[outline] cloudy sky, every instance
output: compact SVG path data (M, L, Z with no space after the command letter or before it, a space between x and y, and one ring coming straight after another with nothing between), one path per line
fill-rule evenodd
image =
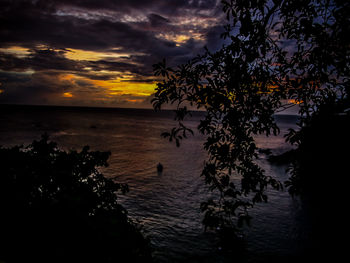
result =
M149 102L156 86L151 66L165 57L173 66L184 62L201 52L203 47L207 46L212 50L220 47L220 35L224 21L222 15L220 0L0 0L0 103L97 106L118 107L150 107Z

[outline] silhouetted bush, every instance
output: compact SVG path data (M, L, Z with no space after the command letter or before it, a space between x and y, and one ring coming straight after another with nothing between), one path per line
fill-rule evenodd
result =
M87 146L83 148L81 152L73 151L68 152L60 150L54 142L49 142L47 136L42 136L41 141L35 141L27 147L17 146L10 148L0 148L0 209L1 213L0 222L0 260L7 262L145 262L152 261L148 242L141 233L139 228L129 218L125 209L117 201L116 193L128 191L126 185L114 183L112 180L105 178L96 168L106 166L110 152L89 151Z
M299 195L303 201L303 208L306 210L311 227L310 235L313 241L313 250L309 250L315 261L315 254L321 259L328 257L334 261L341 260L347 254L348 246L343 240L349 228L349 216L345 209L348 207L349 164L350 132L350 114L346 112L350 105L348 101L345 100L329 101L319 106L317 111L301 129L298 133L291 132L287 138L297 146L291 155L290 178L286 183L289 191L292 195Z
M292 137L288 137L297 147L291 155L290 159L292 163L291 170L291 177L286 183L291 194L295 194L312 195L315 200L325 199L322 202L328 202L333 199L333 194L337 193L338 197L344 191L347 184L348 166L348 150L350 146L350 140L349 136L350 132L350 114L343 114L330 109L331 104L327 104L320 108L318 112L314 114L308 123L296 134L292 133Z
M249 223L249 209L257 203L268 201L267 188L282 189L282 184L263 170L257 161L259 147L255 142L256 135L277 135L280 131L273 114L297 105L299 115L298 128L308 127L311 117L318 114L319 109L333 100L333 105L349 103L350 86L349 41L345 36L349 34L349 1L307 0L300 1L289 0L258 1L254 0L222 0L223 10L228 20L222 36L224 44L217 50L205 49L203 53L183 64L175 67L164 60L154 65L154 74L159 77L153 104L154 110L160 110L165 104L172 104L176 109L177 126L162 135L179 146L182 139L192 132L185 124L184 118L191 115L190 106L204 111L203 117L199 122L198 131L206 137L204 148L209 154L201 174L212 192L211 199L201 204L201 208L204 213L204 226L214 229L237 229L243 223ZM305 137L305 147L310 138L317 147L329 136L323 133L325 127L316 125L312 132ZM307 129L291 130L287 141L293 143ZM337 149L334 145L330 151L322 151L328 156L317 160L327 162L330 154ZM319 132L318 128L322 129L322 134L316 141L312 134ZM310 157L308 150L304 149L305 157L305 165ZM319 192L326 196L328 192L321 188ZM332 172L336 178L334 183L341 174ZM296 181L289 185L299 187ZM329 118L327 125L334 125ZM307 167L317 165L315 161ZM302 178L292 176L291 180ZM337 136L336 132L330 136ZM319 182L318 176L315 180Z

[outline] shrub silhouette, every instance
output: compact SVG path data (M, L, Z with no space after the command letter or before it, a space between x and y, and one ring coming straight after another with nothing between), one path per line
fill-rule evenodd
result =
M11 262L111 262L123 261L150 262L151 256L148 241L144 238L139 229L128 216L126 210L118 203L116 193L128 191L127 185L118 184L106 178L98 171L97 167L107 166L108 152L89 151L89 147L85 146L80 152L74 151L67 152L60 150L54 142L48 142L48 136L43 135L40 141L35 141L27 147L17 146L10 148L0 148L0 207L1 211L0 226L0 260Z
M277 135L280 131L273 114L297 105L299 116L298 124L299 130L291 130L287 137L287 142L294 143L304 132L303 127L307 127L313 116L318 114L321 107L332 104L341 106L340 114L349 114L349 41L345 36L349 34L349 15L350 5L348 1L306 0L301 1L289 0L258 1L254 0L237 1L232 0L222 0L223 10L228 20L222 35L224 43L220 49L215 51L206 48L203 52L186 63L175 67L165 59L154 65L154 74L159 78L153 103L154 110L160 110L165 104L171 104L175 107L177 126L162 135L179 146L182 139L192 132L185 124L184 119L192 114L188 106L203 110L204 116L200 121L197 128L206 138L204 149L209 153L201 174L215 196L200 205L204 215L203 224L207 227L220 230L230 228L236 231L245 223L249 224L250 218L249 209L257 203L268 201L267 188L281 189L283 185L265 172L257 161L259 148L255 141L256 135ZM291 169L291 179L287 185L291 192L297 192L301 186L297 184L300 177ZM307 140L313 136L305 136Z

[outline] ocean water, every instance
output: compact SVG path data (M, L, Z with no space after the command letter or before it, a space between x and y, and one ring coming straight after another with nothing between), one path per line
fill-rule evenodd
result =
M291 197L286 190L280 191L269 190L269 201L256 206L249 212L253 217L251 227L244 228L245 251L238 256L224 253L220 250L214 233L205 232L201 221L203 216L199 208L201 202L206 200L210 194L200 174L207 153L202 148L204 138L198 133L183 142L179 148L159 135L175 125L172 112L168 111L157 113L151 110L74 108L46 107L2 107L0 114L0 145L7 146L22 144L26 145L39 138L45 132L64 149L79 149L88 144L92 150L111 151L109 167L102 169L105 176L129 185L130 192L120 198L120 202L128 209L130 216L141 225L146 235L150 238L156 262L234 262L252 262L280 260L284 262L296 258L308 249L308 236L309 230L305 214L300 201ZM281 135L270 137L258 136L257 141L259 146L270 149L274 153L281 153L291 148L284 141L283 137L288 128L295 127L296 116L280 115L276 117L281 129ZM262 154L259 162L268 174L282 181L287 180L286 167L271 165ZM202 113L194 113L193 117L187 121L187 125L195 130ZM160 175L155 168L160 161L165 168Z

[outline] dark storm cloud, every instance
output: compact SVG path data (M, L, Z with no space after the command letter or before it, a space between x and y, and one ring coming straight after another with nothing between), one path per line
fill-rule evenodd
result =
M175 43L170 41L157 38L152 32L139 30L132 26L132 24L118 21L98 20L86 20L72 16L60 16L49 13L33 7L31 4L28 10L20 6L15 6L6 11L2 11L0 17L0 44L4 47L8 46L19 45L32 48L39 44L44 44L56 48L71 48L98 51L104 51L114 47L120 47L119 51L130 52L142 52L152 56L155 62L163 57L173 57L187 53L192 53L198 50L189 49L185 47L176 47ZM165 23L166 19L156 14L149 15L151 25Z
M0 79L7 80L6 86L7 86L6 92L0 96L0 103L9 103L26 104L30 103L39 104L44 104L47 102L47 98L54 94L62 92L66 89L66 83L58 81L56 74L44 73L39 72L31 75L26 74L12 73L0 73Z
M0 82L5 82L10 84L16 82L20 82L24 83L25 82L30 81L30 76L27 75L29 74L20 73L22 72L10 72L0 71Z
M135 9L149 11L147 10L152 10L166 14L177 14L184 9L213 9L217 4L216 0L154 0L98 0L100 1L92 0L59 0L55 1L49 1L51 2L55 2L56 7L59 6L71 6L90 9L95 10L120 10L123 12L131 12Z
M169 25L170 21L167 19L159 15L155 14L150 14L149 13L148 18L152 27L166 26Z
M121 47L129 51L147 51L149 47L156 42L154 38L151 34L136 29L125 23L104 20L90 21L70 16L62 17L56 15L39 13L38 15L28 12L23 12L23 10L11 10L16 12L8 14L6 17L1 17L1 23L0 30L1 38L0 43L4 46L16 45L20 44L27 47L32 47L38 44L45 44L55 48L66 47L80 49L100 51L116 46ZM168 44L161 41L157 41L157 45L164 45Z
M117 73L110 75L102 75L98 73L101 71L121 72L119 73L128 72L138 75L143 75L147 76L151 74L151 72L147 72L143 65L121 62L103 60L91 61L77 61L66 58L65 55L70 52L64 49L60 50L47 49L39 50L32 49L30 55L26 57L20 58L12 54L0 53L0 70L7 71L20 72L29 71L27 70L44 71L54 70L57 72L62 71L60 72L70 73L90 78L91 79L104 80L108 80L116 77Z
M22 104L48 104L53 101L57 101L64 102L64 97L62 97L63 93L72 91L78 94L81 98L79 102L82 103L88 99L86 98L93 98L98 96L101 92L101 90L90 82L83 80L76 80L72 81L68 79L61 79L61 72L52 70L53 71L41 71L33 73L2 72L0 70L0 82L6 81L6 90L0 97L0 103L11 104L9 103ZM87 96L81 96L85 94Z
M145 13L153 26L163 25L170 22L168 19L158 14L151 12L153 7L161 13L167 13L170 9L172 14L188 8L212 8L216 1L113 1L52 1L48 0L42 1L5 1L1 2L2 11L0 11L0 34L1 38L0 42L2 46L7 46L17 44L30 47L36 44L45 44L55 47L67 47L91 50L104 50L110 47L116 46L120 46L127 50L148 51L150 52L158 46L169 49L175 47L166 41L155 38L152 32L142 31L135 28L131 23L116 21L108 21L102 16L98 19L84 19L78 16L74 16L74 10L68 16L64 11L58 12L60 6L73 6L79 8L95 8L95 11L102 10L107 10L112 11L117 10L114 16L123 16L122 10L136 10L141 12L143 7L148 9L150 13Z
M72 74L93 80L110 80L116 77L122 78L124 73L133 74L132 81L149 82L152 75L152 65L164 58L172 65L184 63L197 54L209 40L215 48L220 43L212 42L219 31L217 24L205 23L206 19L217 14L219 0L68 0L0 0L0 63L0 89L6 91L0 94L0 102L38 101L49 95L72 89L86 88L92 84L80 82L74 83L60 80L60 74ZM117 57L90 60L86 59L77 60L68 58L69 49L75 49L88 51L116 53ZM10 47L20 47L29 49L29 54L21 56L13 53L7 53L3 50ZM180 44L175 41L178 34L186 34L190 35L192 31L197 32L204 36L204 40L194 36L184 40ZM196 18L203 19L203 24L193 25L185 20L191 19L198 23ZM35 74L24 73L32 70Z
M56 52L51 50L42 50L38 51L34 51L29 57L20 58L12 54L0 53L0 69L6 71L11 71L20 72L30 70L48 70L52 69L63 70L72 70L77 69L76 62L67 60Z
M0 54L0 69L6 71L23 71L28 69L28 65L25 63L24 63L23 59L17 57L11 54L1 53Z

